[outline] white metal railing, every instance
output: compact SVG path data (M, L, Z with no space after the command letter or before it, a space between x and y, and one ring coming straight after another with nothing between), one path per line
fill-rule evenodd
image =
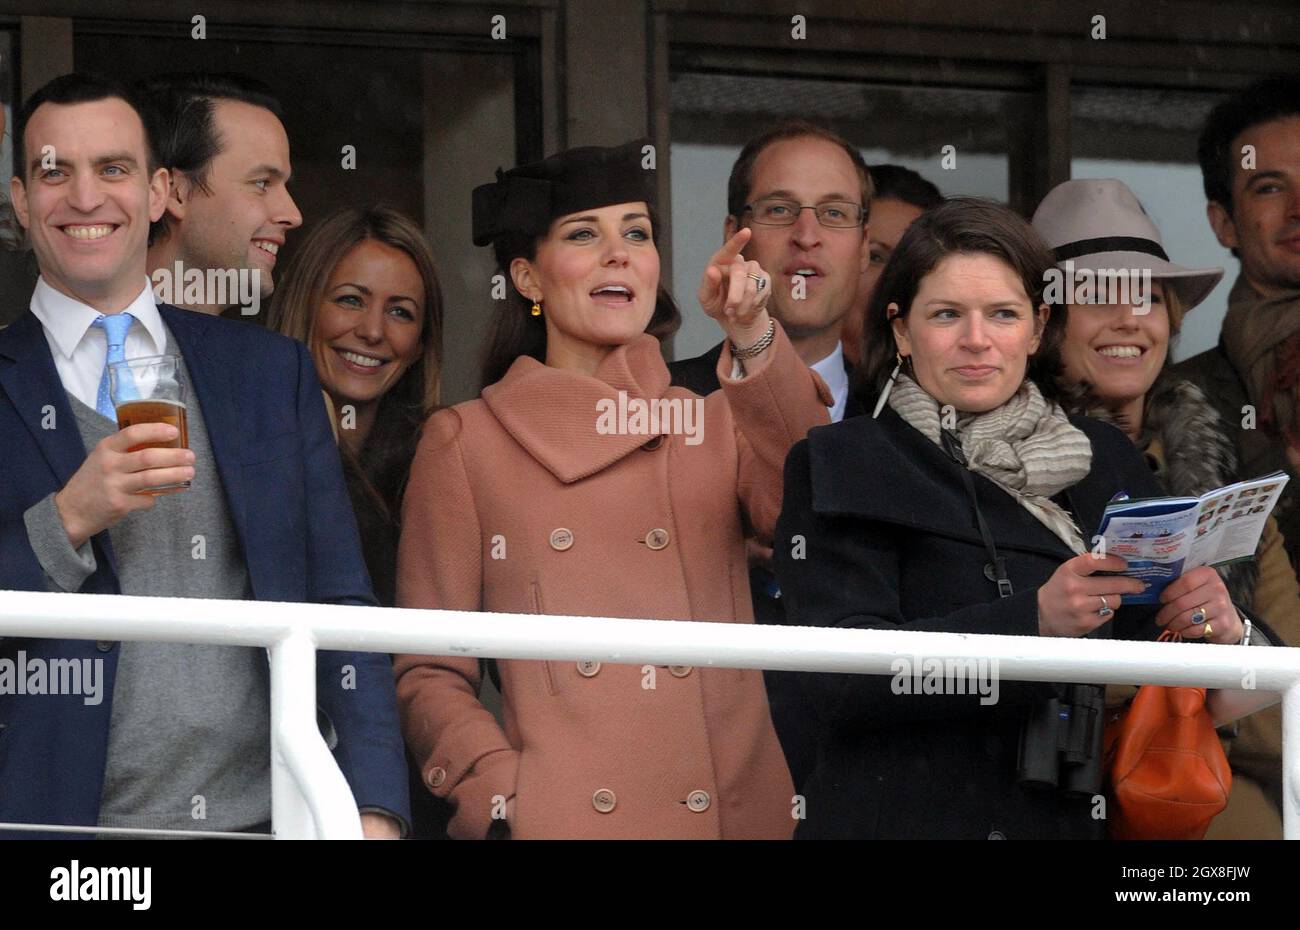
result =
M1300 839L1300 649L918 632L898 630L848 630L725 623L548 616L542 624L535 615L380 608L294 603L0 591L0 637L33 637L265 646L270 650L273 826L277 838L355 838L361 835L360 820L351 791L320 734L316 722L315 652L319 649L572 661L586 658L612 663L888 674L899 656L997 661L998 678L1009 680L1181 685L1240 691L1247 672L1253 673L1252 706L1267 706L1281 695L1283 719L1284 836Z

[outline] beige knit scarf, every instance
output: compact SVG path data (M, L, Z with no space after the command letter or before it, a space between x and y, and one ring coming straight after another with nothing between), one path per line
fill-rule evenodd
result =
M955 424L944 424L940 404L911 378L901 373L887 401L900 417L941 447L940 426L947 425L959 437L969 469L993 481L1078 555L1086 551L1080 531L1069 513L1049 498L1085 478L1091 467L1091 443L1084 433L1072 425L1059 405L1047 401L1033 382L1026 380L1012 397L1000 407L982 414L956 414Z

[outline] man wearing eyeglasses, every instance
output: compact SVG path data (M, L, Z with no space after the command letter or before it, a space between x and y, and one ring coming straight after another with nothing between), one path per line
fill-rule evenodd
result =
M867 217L873 189L868 169L860 153L847 140L824 128L801 120L777 125L747 142L733 166L728 185L728 214L724 223L724 241L742 227L751 228L751 238L744 248L744 258L758 261L770 276L773 290L767 310L779 321L802 359L826 382L835 401L830 410L832 422L864 412L849 392L849 370L840 341L841 325L854 306L860 281L870 262ZM797 682L789 673L765 672L771 714L797 790L812 769L818 723ZM771 552L750 543L750 584L756 623L780 623L784 619L779 587L770 567ZM715 371L722 347L720 343L706 354L669 365L673 383L705 396L720 388Z
M824 379L836 400L830 412L833 422L862 411L850 400L848 372L840 342L841 324L854 305L860 278L870 262L866 218L873 186L862 155L847 141L827 129L799 120L777 125L747 142L733 166L728 185L728 214L724 223L724 240L744 226L753 231L743 257L759 262L772 279L773 292L768 309L780 322L803 360ZM715 371L722 344L703 355L669 365L674 383L704 395L719 389Z

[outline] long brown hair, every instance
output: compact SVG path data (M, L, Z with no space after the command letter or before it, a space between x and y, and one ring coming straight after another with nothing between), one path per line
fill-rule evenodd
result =
M500 301L490 325L481 365L481 387L489 386L502 378L517 358L528 356L544 363L546 355L546 325L543 316L531 316L532 302L515 289L510 273L510 265L515 258L523 258L531 262L536 259L538 246L549 230L533 231L522 230L497 237L492 245L499 272L511 285L506 301ZM663 286L657 288L655 308L645 330L662 341L680 328L681 316L676 304ZM659 240L658 216L653 205L647 204L653 240L657 248Z
M420 341L423 353L380 400L372 430L354 464L389 516L395 521L421 424L438 405L441 365L442 298L431 251L417 223L384 204L367 208L347 207L338 210L313 228L302 244L274 290L267 327L310 345L316 314L333 271L346 254L363 241L372 240L400 250L411 258L421 277L425 293ZM351 457L346 448L341 447L346 464Z
M898 317L906 318L923 279L951 254L989 254L1002 260L1015 271L1034 309L1041 305L1049 270L1055 267L1053 256L1034 229L1007 206L983 198L955 197L921 214L900 239L884 269L867 311L862 364L854 372L853 390L860 402L870 410L896 365L897 343L887 308L892 303L899 305ZM1059 399L1060 348L1064 327L1063 314L1051 311L1037 350L1028 360L1026 378L1034 382L1048 400Z

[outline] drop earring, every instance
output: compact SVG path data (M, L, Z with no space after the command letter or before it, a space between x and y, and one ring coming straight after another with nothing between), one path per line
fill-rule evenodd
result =
M535 299L532 304L530 312L532 317L538 317L542 315L542 309L539 299Z
M882 391L873 411L872 418L877 418L885 405L896 382L901 370L903 363L903 358L900 353L896 352L896 356L897 362L895 367Z

